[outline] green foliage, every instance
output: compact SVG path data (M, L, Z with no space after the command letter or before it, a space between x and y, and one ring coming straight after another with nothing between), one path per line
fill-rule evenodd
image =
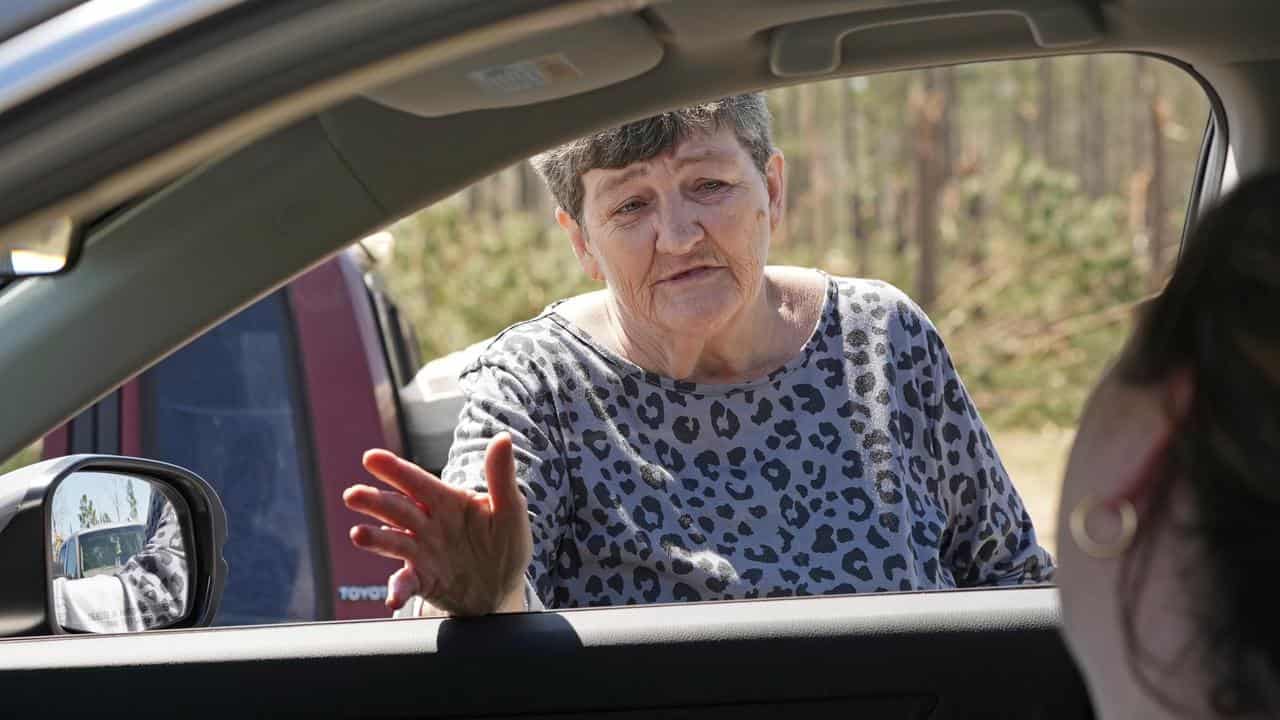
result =
M429 360L495 334L516 321L532 317L552 302L600 287L584 276L562 231L549 218L535 217L530 213L508 213L498 221L467 213L457 200L440 203L399 223L391 230L396 238L393 255L385 270L389 289L415 327L423 357Z
M1058 100L1052 123L1042 123L1038 104L1045 89L1033 61L959 67L953 76L935 76L939 84L954 83L947 137L948 173L938 190L936 299L928 309L987 423L999 429L1073 427L1089 389L1128 333L1131 307L1167 277L1180 233L1207 105L1202 91L1175 67L1119 55L1098 57L1096 90L1084 81L1085 58L1055 60ZM897 73L770 91L776 140L786 155L788 170L787 218L771 249L769 263L817 267L835 275L877 277L915 294L921 262L913 194L920 191L916 149L921 75ZM599 287L584 276L563 233L551 219L546 198L532 198L515 167L395 225L393 257L382 267L390 288L417 331L424 360L457 350L536 314L551 302ZM1161 143L1166 175L1158 193L1135 192L1152 162L1135 132L1150 132L1151 98L1134 98L1132 79L1150 69L1169 112ZM1167 215L1150 220L1165 238L1164 267L1154 267L1144 239L1148 221L1135 202L1159 195ZM1090 146L1083 141L1088 103L1100 103L1106 121L1094 129L1103 142Z
M138 511L138 501L135 493L133 489L132 483L126 483L126 499L128 506L128 517L130 521L135 521L139 518Z
M947 257L939 284L943 292L932 315L986 420L997 427L1067 426L1073 423L1089 387L1128 332L1128 307L1143 296L1146 274L1125 240L1123 204L1119 197L1086 198L1073 175L1011 158L997 175L1001 199L980 227L963 216L966 204L961 201L943 221L956 227L944 237ZM390 287L418 332L423 358L434 358L492 335L511 324L533 316L552 301L596 288L580 269L564 234L550 223L528 214L510 212L499 221L471 218L457 203L438 205L392 228L398 242L386 270ZM856 265L849 243L834 244L820 255L814 243L792 239L771 249L772 263L821 267L835 274L853 274ZM869 263L878 277L910 291L916 262L912 251L899 254L883 239ZM478 302L459 302L458 298L479 298Z
M99 516L92 500L84 493L80 500L77 518L81 528L87 528L95 526L99 523Z
M934 319L979 407L990 424L1001 427L1069 426L1074 423L1089 388L1128 332L1129 307L1143 296L1147 275L1126 241L1122 203L1118 198L1105 196L1093 201L1080 192L1074 176L1032 162L1010 166L998 204L985 228L986 247L980 262L950 263L943 271L943 292Z
M1073 426L1089 388L1128 333L1129 306L1144 296L1147 273L1126 237L1124 200L1112 194L1091 200L1081 191L1076 176L1009 152L992 175L958 180L941 219L944 257L939 276L940 297L930 312L986 422L998 427ZM851 252L854 242L834 243L821 252L821 244L793 238L772 250L772 263L822 267L833 274L855 275L859 265L872 267L872 274L911 293L918 261L915 247L898 254L886 232L871 241L872 254L860 262ZM997 198L980 222L971 218L972 198L982 193Z

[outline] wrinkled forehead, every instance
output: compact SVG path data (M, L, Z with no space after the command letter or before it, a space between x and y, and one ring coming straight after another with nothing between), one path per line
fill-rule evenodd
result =
M643 178L653 181L662 178L674 179L679 172L691 166L713 164L734 165L751 162L750 156L731 128L720 128L713 131L695 130L672 145L652 155L624 164L608 167L593 167L580 176L586 199L614 191L631 182Z

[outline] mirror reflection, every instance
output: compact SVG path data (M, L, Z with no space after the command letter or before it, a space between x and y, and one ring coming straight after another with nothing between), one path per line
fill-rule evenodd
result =
M187 616L190 574L186 543L188 519L170 489L143 477L114 472L79 471L69 476L55 488L48 534L56 619L64 630L96 633L133 632L170 626Z

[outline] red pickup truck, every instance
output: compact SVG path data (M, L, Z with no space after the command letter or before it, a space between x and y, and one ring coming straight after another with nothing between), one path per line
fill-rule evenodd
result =
M396 565L353 548L347 530L359 517L342 506L341 491L353 482L368 480L359 460L365 448L384 447L400 453L410 446L403 388L411 387L419 362L416 340L374 272L362 269L362 248L357 245L240 312L98 402L44 439L44 457L84 452L136 455L172 462L192 469L213 483L226 507L230 526L226 554L231 569L217 624L232 625L332 619L385 617L385 578ZM410 409L417 419L417 460L428 467L441 465L457 415L457 399L446 398L434 407Z

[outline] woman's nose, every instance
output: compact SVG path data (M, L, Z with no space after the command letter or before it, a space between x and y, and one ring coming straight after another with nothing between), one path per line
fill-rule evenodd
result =
M665 212L660 213L657 243L658 251L666 254L679 255L689 252L705 237L705 230L697 207L690 207L691 203L683 200L676 200L666 204Z

